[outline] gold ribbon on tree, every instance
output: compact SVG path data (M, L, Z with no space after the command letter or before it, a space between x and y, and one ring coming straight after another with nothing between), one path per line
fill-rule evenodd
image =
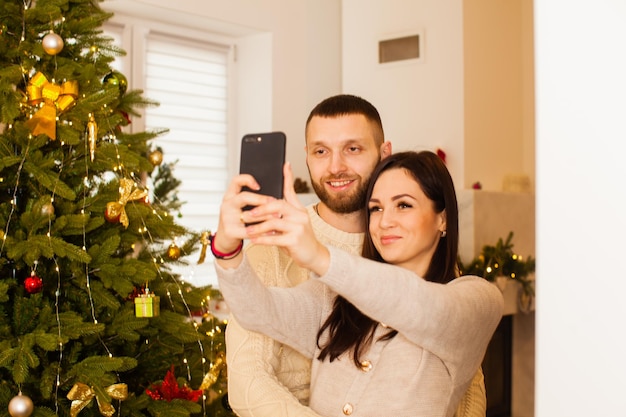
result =
M25 124L31 131L33 135L45 134L54 141L56 138L56 122L57 112L62 113L74 105L78 95L78 81L67 81L60 85L55 84L48 81L44 74L37 72L31 79L27 87L28 101L30 105L42 105L39 109Z
M219 375L222 370L226 365L224 354L221 351L210 369L204 377L202 382L198 390L206 390L210 388L217 382Z
M142 199L146 197L148 193L145 190L133 189L134 183L131 179L122 178L120 181L120 197L118 202L108 202L106 208L108 215L113 218L119 217L119 222L127 228L129 224L129 220L125 210L126 203L130 201Z
M101 414L105 416L110 417L115 414L115 409L106 399L96 394L92 388L85 384L79 382L74 385L66 397L70 400L72 400L70 412L70 417L76 417L92 400L95 396ZM119 400L125 400L128 396L128 389L126 384L121 383L111 385L105 389L107 393L111 398Z
M198 261L197 264L201 264L205 261L207 249L210 244L210 231L205 231L201 233L200 241L202 246L200 256Z

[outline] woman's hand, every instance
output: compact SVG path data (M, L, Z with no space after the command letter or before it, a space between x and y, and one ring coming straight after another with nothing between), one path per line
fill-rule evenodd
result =
M330 255L327 248L317 240L311 225L307 210L299 201L293 187L293 176L290 164L286 163L284 167L284 199L280 200L273 199L257 205L254 209L246 213L246 221L260 223L246 227L246 237L256 244L273 245L283 247L298 265L314 272L319 275L323 275L327 271L330 261Z

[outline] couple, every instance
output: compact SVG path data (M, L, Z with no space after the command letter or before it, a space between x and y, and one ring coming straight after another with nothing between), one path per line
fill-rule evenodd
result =
M457 209L453 183L441 159L429 152L390 155L390 144L384 141L379 115L370 104L354 96L337 96L321 102L307 120L306 138L307 162L315 189L322 202L316 206L302 208L293 192L290 169L285 170L285 200L273 200L256 194L240 192L242 186L255 187L250 176L236 176L225 195L217 234L211 245L217 255L221 289L237 320L249 329L265 333L279 342L243 330L232 320L227 329L227 353L229 357L229 389L234 409L243 416L298 415L452 416L479 367L487 345L502 313L502 299L498 290L480 277L455 278L458 235ZM276 381L257 385L250 375L261 367L287 385L296 397L303 399L308 395L307 357L312 363L310 410L290 400L286 386L281 394L275 391ZM248 228L243 225L241 208L248 203L259 207L242 215L245 222L264 221ZM243 238L253 241L244 258L238 249ZM299 286L291 289L267 288L257 279L257 274L271 287ZM305 356L298 355L278 342L288 343ZM363 254L368 260L347 253L358 253L363 240ZM484 416L484 396L478 398ZM385 159L371 174L381 156ZM314 273L309 281L307 269ZM250 389L241 385L248 380ZM465 400L463 407L473 406Z

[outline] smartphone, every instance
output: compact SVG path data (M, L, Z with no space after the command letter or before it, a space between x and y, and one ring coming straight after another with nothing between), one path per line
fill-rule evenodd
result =
M246 187L243 189L261 194L272 196L278 199L283 198L283 166L285 162L286 142L286 135L282 132L277 132L246 134L242 139L241 144L240 167L240 173L244 173L252 175L260 186L260 190L251 190ZM253 207L247 205L243 210L248 210Z

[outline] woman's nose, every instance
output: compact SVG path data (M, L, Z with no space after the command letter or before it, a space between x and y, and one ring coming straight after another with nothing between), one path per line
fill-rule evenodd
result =
M392 210L387 210L383 209L380 214L380 220L379 224L381 228L388 228L392 226L396 223L394 214Z

